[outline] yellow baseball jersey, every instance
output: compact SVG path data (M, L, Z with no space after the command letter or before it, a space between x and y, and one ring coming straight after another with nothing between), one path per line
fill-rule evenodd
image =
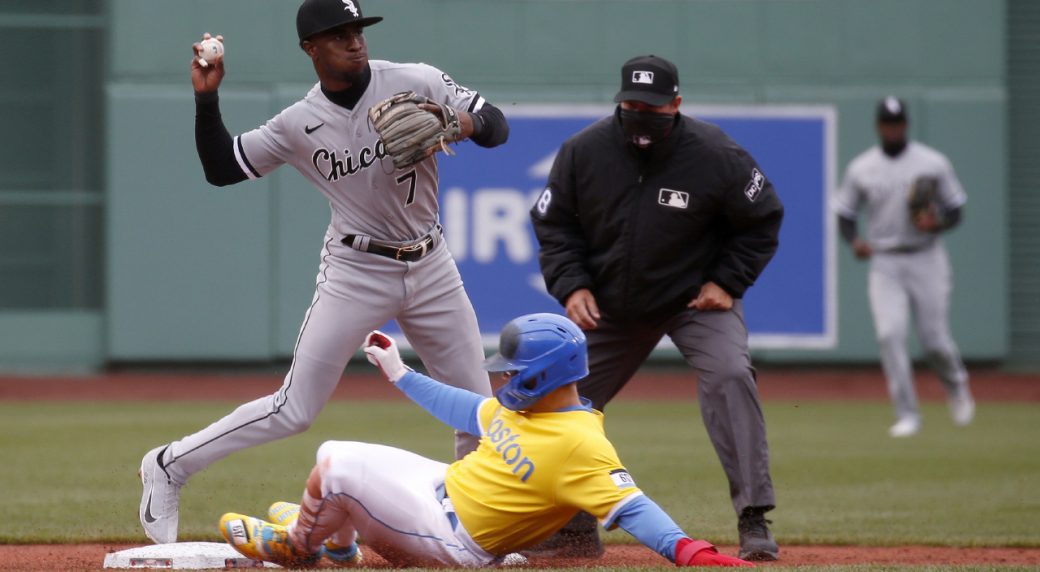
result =
M588 409L539 413L510 411L494 399L487 399L477 410L482 434L478 449L448 467L445 486L459 520L477 543L491 554L501 555L537 544L558 530L580 510L587 511L605 524L610 522L617 510L641 492L621 463L614 448L605 436L602 413Z

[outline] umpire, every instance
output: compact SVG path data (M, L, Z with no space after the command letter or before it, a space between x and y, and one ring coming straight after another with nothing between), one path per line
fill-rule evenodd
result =
M751 366L741 298L776 252L784 206L752 157L716 126L678 113L681 102L677 67L663 58L652 55L633 58L622 66L622 88L613 100L619 104L612 116L601 119L564 142L553 165L547 186L530 213L540 248L539 260L548 291L566 307L567 315L587 332L590 375L579 383L579 392L601 410L624 387L666 333L698 376L698 393L702 417L729 481L731 499L739 519L740 558L755 560L776 560L780 552L763 515L775 506L764 419L757 396L755 372ZM564 532L567 542L586 546L588 555L601 551L594 521L575 519Z

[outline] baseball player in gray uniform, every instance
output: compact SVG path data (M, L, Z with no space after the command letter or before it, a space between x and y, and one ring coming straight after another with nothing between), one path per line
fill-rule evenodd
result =
M968 374L949 330L947 313L951 288L951 270L940 234L959 223L966 195L948 159L941 153L921 143L907 140L907 113L905 103L894 97L887 97L878 104L877 125L880 143L859 155L849 165L843 182L834 202L842 235L859 259L870 259L869 298L879 344L881 361L897 420L889 430L891 437L906 437L919 432L921 421L906 342L910 314L914 314L919 339L930 363L947 390L951 416L957 425L967 425L973 420L974 404L968 381ZM912 188L927 182L935 187L934 205L920 214L912 214L907 202ZM863 206L867 213L867 238L860 238L857 233L857 216Z
M143 492L139 515L147 536L159 544L176 541L180 487L194 474L231 453L302 432L310 426L337 385L347 363L370 331L394 318L432 376L481 395L491 395L488 375L482 370L483 348L476 317L453 259L445 245L438 220L438 166L432 156L408 168L396 170L377 134L369 127L367 112L373 105L401 91L411 91L458 110L462 137L489 148L506 142L509 127L501 111L436 68L422 64L402 64L369 59L363 29L383 19L363 16L357 0L304 0L296 17L301 49L311 58L319 81L306 96L258 128L232 138L221 120L217 92L224 74L223 59L205 67L193 58L192 81L196 96L196 144L208 182L220 186L261 177L288 162L328 197L332 214L321 252L315 293L303 321L283 386L271 395L243 405L205 429L149 451L140 463ZM456 434L456 455L460 457L477 447L475 436ZM197 57L201 45L192 46Z

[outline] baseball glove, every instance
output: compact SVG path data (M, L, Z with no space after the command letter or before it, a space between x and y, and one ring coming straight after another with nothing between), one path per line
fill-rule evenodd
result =
M446 144L456 141L461 132L461 128L457 111L449 106L440 104L413 92L402 92L380 102L369 109L368 116L396 169L406 168L425 159L437 151L442 150L450 155L454 154ZM431 104L440 108L440 115L419 107L421 104Z
M939 182L937 178L931 177L919 177L912 185L908 197L908 207L911 219L914 223L927 214L934 216L937 223L941 224L943 210L939 198Z

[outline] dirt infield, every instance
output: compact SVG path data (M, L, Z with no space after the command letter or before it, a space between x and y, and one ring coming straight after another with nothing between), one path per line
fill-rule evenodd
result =
M274 392L282 383L283 371L214 373L178 370L146 372L137 371L75 377L0 377L0 400L203 400L213 399L236 400L249 399ZM758 376L759 391L763 400L886 400L885 381L877 368L809 369L778 368L760 370ZM1040 375L1002 372L996 369L972 369L972 388L978 401L1040 401ZM619 393L619 398L672 400L696 397L696 384L692 373L685 369L644 369ZM406 399L395 388L367 369L349 370L332 396L335 400ZM917 372L919 397L926 402L944 400L943 391L936 377L929 372Z
M983 564L1000 565L1040 566L1040 549L1002 548L963 548L910 546L875 548L844 546L784 546L779 562L759 565L766 568L780 568L809 565L852 565L861 564L945 566ZM0 571L14 570L25 571L51 570L84 571L101 570L105 554L133 547L136 545L83 544L79 545L44 545L0 546ZM602 568L668 566L667 562L657 554L641 546L627 545L608 546L607 552L601 559L532 560L529 566L558 568L571 567ZM375 554L369 552L365 556L365 567L386 568L388 563ZM731 555L736 553L736 546L722 546L721 551Z
M218 399L242 401L273 392L280 386L283 373L276 371L219 373L179 371L130 371L80 377L0 377L0 401L37 400L97 400L101 401L160 400L197 400ZM984 547L974 548L912 546L888 547L840 546L784 546L779 562L764 566L770 568L806 565L848 565L872 563L886 565L1016 565L1040 567L1040 549ZM776 368L759 371L759 390L764 401L886 400L884 381L876 367L833 370ZM136 545L78 544L74 545L0 545L0 571L13 570L101 570L104 554ZM1040 376L1002 372L994 369L972 369L972 383L977 401L1040 401ZM620 393L620 399L696 399L695 382L687 369L659 370L644 370ZM610 546L605 557L595 560L535 560L530 564L541 567L588 567L655 566L668 565L660 556L640 546ZM337 400L404 399L395 388L367 370L349 370L332 398ZM941 401L945 397L937 379L928 372L918 374L918 388L922 401ZM384 568L387 563L374 554L367 555L366 565ZM735 554L735 546L721 547L726 554Z

